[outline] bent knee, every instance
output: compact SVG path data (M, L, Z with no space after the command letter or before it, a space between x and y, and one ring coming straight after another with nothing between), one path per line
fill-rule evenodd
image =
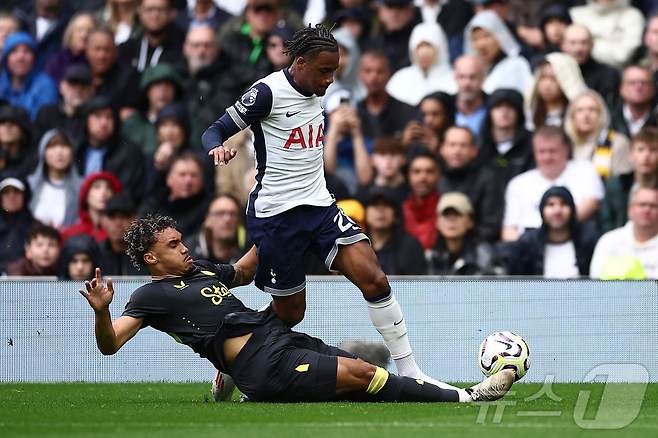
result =
M302 299L289 299L281 300L275 299L273 302L273 308L279 319L283 321L291 327L301 322L304 318L306 307L306 302Z
M357 379L366 383L366 384L370 382L374 376L377 368L376 366L364 361L361 359L357 359L351 364L350 371L353 377Z
M389 292L390 288L387 277L381 269L377 269L376 272L369 276L365 282L362 285L361 289L363 294L366 299L381 296Z

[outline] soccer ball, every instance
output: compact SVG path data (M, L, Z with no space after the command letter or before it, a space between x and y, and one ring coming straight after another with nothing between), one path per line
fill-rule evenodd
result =
M480 346L479 355L479 366L484 375L490 376L498 372L503 369L511 369L515 371L515 380L518 380L524 376L528 370L530 365L529 357L530 353L528 346L524 339L518 335L508 331L502 331L493 333L486 337Z

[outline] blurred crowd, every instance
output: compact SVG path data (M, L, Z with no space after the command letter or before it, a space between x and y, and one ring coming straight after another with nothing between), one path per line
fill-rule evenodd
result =
M216 170L200 144L201 133L257 79L291 64L283 45L302 25L325 23L339 44L340 65L323 100L327 121L323 136L326 182L341 208L365 229L387 275L529 275L549 278L658 279L658 23L657 2L649 0L530 1L507 0L3 0L0 9L0 274L24 276L57 276L64 279L86 279L97 265L108 275L146 275L130 264L122 236L133 219L152 212L174 216L193 256L221 263L235 262L252 245L243 224L245 203L255 177L252 135L248 128L226 142L239 151L230 165ZM328 274L322 262L308 254L307 273Z

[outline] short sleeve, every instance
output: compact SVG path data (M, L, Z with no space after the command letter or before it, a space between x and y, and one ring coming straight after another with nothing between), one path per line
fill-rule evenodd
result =
M215 264L211 262L207 261L197 261L200 267L207 269L213 272L217 275L218 280L229 288L230 288L235 276L235 270L232 264Z
M143 327L149 325L150 318L156 315L167 314L167 309L160 304L160 300L156 299L153 293L151 293L151 287L154 285L145 285L136 290L131 296L121 316L128 316L136 318L140 318L144 320Z

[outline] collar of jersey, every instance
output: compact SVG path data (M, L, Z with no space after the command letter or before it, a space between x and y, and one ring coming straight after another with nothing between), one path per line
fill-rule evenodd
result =
M314 93L309 93L298 86L295 82L289 71L289 68L284 68L283 71L286 78L292 87L301 94L307 97L311 97Z

